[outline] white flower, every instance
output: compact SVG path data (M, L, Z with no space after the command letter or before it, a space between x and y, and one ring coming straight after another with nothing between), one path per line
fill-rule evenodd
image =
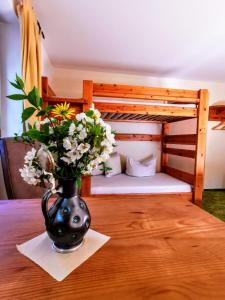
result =
M78 164L78 168L80 168L84 167L84 163L80 162Z
M85 113L79 113L81 114L77 114L76 117L77 121L83 121L81 122L85 124L86 122L90 123L94 123L94 120L86 115Z
M86 152L90 149L90 144L87 143L83 144L85 143L81 143L77 148L78 152L79 150L81 154L82 152L82 154Z
M78 136L78 137L80 140L84 140L87 136L87 133L85 128L83 128L80 132Z
M107 151L103 151L101 155L102 161L104 162L108 160L109 158L109 153Z
M77 128L78 133L79 132L84 128L82 124L79 124Z
M106 132L106 136L108 140L112 143L116 142L115 141L115 137L114 139L115 135L110 132Z
M63 147L67 150L71 150L72 146L70 141L68 137L67 137L63 139Z
M36 154L36 150L37 149L33 148L31 150L27 152L24 158L25 163L28 163L26 164L32 163L32 161L34 158Z
M52 127L49 127L49 132L50 134L54 133L54 131Z
M105 139L101 142L101 146L103 146L107 148L107 147L111 147L112 145L113 144L109 141L111 140Z
M50 120L47 118L43 119L45 120L40 121L41 126L42 125L50 123Z
M100 156L90 162L90 164L93 170L97 168L98 167L101 162L102 164L102 159Z
M67 163L68 164L72 163L71 159L68 157L61 157L60 159Z
M62 158L59 158L68 164L74 163L82 157L84 152L82 154L82 152L75 150L77 149L72 149L72 150L66 153L65 156L61 157Z
M92 164L88 164L83 172L84 175L89 175L93 169L94 168L90 165Z
M94 114L93 112L93 118L96 118L97 119L101 117L101 113L96 109L93 109Z
M72 145L72 149L78 148L77 147L78 143L77 142L77 138L75 138L71 140Z
M103 157L100 156L96 157L95 161L98 165L99 164L102 162L102 158Z
M81 120L85 119L86 115L85 113L79 113L81 114L77 114L76 117L77 121L83 121Z
M107 132L111 132L111 126L107 123L106 122L104 126L106 131Z
M103 127L105 127L105 122L101 119L103 118L97 118L95 122L97 123L95 124L99 124Z
M85 119L83 119L84 122L84 120L89 123L94 123L94 120L91 118L85 115Z
M22 176L23 180L29 184L33 185L37 185L40 181L40 179L39 179L41 171L37 172L37 171L34 167L25 165L24 166L21 170L20 168L19 170L21 174L21 178Z
M76 128L75 124L73 123L72 122L69 128L69 136L72 136L73 135Z

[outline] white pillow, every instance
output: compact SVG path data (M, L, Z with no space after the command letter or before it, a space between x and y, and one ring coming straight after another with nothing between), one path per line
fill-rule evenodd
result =
M111 177L115 175L121 174L121 162L119 153L115 152L116 153L111 154L110 158L106 161L105 166L107 168L111 168L111 170L106 170L105 175L107 177Z
M92 177L93 176L102 175L104 174L104 169L102 163L101 165L97 165L99 166L94 170L91 172Z
M149 159L147 159L141 162L137 161L134 159L130 157L127 157L126 160L126 174L130 176L141 177L150 176L154 176L156 172L156 168L157 158L155 157L153 157Z

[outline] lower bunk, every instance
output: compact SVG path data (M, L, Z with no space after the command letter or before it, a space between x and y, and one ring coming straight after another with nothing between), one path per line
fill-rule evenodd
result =
M118 197L124 198L126 195L130 198L142 197L146 198L153 197L158 198L159 196L164 198L169 197L175 196L179 198L192 201L192 186L189 184L164 173L157 173L153 176L145 177L134 177L123 174L116 175L108 178L103 175L92 176L91 185L91 195L93 196L109 198Z

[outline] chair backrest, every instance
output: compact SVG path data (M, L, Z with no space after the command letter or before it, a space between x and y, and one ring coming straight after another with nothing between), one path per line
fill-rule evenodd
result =
M13 138L0 138L0 153L2 165L4 180L8 199L22 199L41 198L44 192L44 188L34 186L28 184L24 182L20 174L19 169L23 167L24 163L24 157L27 151L31 150L31 146L20 142L15 142Z

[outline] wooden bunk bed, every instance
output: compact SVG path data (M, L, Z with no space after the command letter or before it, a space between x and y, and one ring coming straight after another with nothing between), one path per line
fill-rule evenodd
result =
M116 134L116 140L126 140L157 141L161 142L162 147L161 160L161 171L169 175L179 179L192 185L192 192L180 193L170 193L170 196L179 196L186 199L191 200L197 205L201 205L204 180L204 170L207 122L208 118L208 91L204 89L198 90L191 90L158 88L124 85L97 83L87 80L83 80L83 95L82 99L57 97L48 84L48 77L42 77L42 95L45 105L50 104L55 104L64 101L68 102L79 112L85 111L92 107L93 102L96 109L100 111L104 120L112 122L156 122L162 124L162 131L161 135L144 134ZM196 134L173 135L169 135L169 127L170 123L189 119L196 118L197 122L197 127ZM168 165L168 155L174 155L193 159L195 163L194 174L189 173L173 168ZM91 192L91 176L85 176L82 181L82 196L90 196ZM182 149L170 147L170 145L194 145L196 150ZM110 98L111 100L107 102L100 100ZM127 99L125 104L121 99ZM161 194L157 196L166 196ZM138 197L142 196L138 193ZM124 197L129 195L121 195Z

